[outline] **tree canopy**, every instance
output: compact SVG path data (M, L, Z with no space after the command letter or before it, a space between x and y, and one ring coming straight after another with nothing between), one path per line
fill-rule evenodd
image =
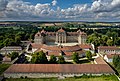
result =
M19 54L18 52L11 52L13 53L9 54L9 58L10 56L12 61L13 60L20 55Z
M92 53L90 51L86 51L86 56L90 61L92 58Z
M34 53L31 60L31 63L40 64L44 64L48 63L47 57L46 56L44 52L43 51L39 51L41 52Z
M21 44L21 40L33 40L34 38L34 34L38 31L37 27L35 27L31 25L27 24L29 25L24 25L18 24L20 25L17 24L15 25L5 27L1 26L0 27L0 48L4 47L5 46L17 46Z
M49 62L53 64L57 63L57 61L56 56L52 55L51 54Z
M58 64L64 64L65 62L65 60L63 56L59 56L58 59Z
M79 54L75 52L74 52L72 56L72 58L75 63L79 63Z
M115 68L120 69L120 56L118 55L114 55L113 58L113 64Z
M87 43L91 43L95 45L96 51L97 49L97 47L100 46L109 46L120 45L120 38L118 34L118 32L115 32L118 30L114 31L116 30L108 30L104 35L101 31L101 33L95 32L90 35L88 35L87 42ZM104 30L103 29L103 31L104 31Z

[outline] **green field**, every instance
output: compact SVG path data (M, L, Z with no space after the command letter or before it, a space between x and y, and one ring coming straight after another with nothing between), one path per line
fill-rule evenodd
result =
M92 77L88 76L84 76L77 78L71 78L59 79L55 78L47 79L27 79L29 78L25 79L7 79L4 81L120 81L115 77L117 76L111 75L104 76L106 75L102 76L90 76Z
M0 64L0 76L8 67L12 64Z

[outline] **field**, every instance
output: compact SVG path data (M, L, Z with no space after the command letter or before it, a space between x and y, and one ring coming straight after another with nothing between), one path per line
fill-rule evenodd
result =
M88 76L84 76L80 77L76 78L78 77L71 78L59 79L55 78L47 79L27 79L29 78L25 79L7 79L3 81L120 81L113 75L106 75L108 76L102 75L104 76L90 76L92 77Z
M12 64L0 64L0 76L8 67Z

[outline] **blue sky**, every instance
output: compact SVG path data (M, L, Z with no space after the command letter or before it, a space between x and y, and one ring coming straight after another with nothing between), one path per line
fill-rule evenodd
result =
M111 21L119 22L120 20L120 0L0 0L0 21L13 20L21 20L31 21L29 20L35 21L33 20L42 21L54 21L63 20L70 21L68 20L77 21Z
M66 8L71 7L75 4L87 4L85 3L90 4L92 3L92 0L59 0L56 2L60 4L56 4L62 8ZM38 3L44 4L45 3L51 3L53 1L51 0L23 0L29 2L30 2L35 5Z

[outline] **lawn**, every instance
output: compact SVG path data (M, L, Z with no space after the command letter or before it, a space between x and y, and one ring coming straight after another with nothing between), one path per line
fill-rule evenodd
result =
M8 67L12 64L0 64L0 76Z
M67 78L58 80L57 78L43 79L27 79L29 78L25 79L7 79L4 81L120 81L113 75L105 75L107 76L104 75L102 76L90 76L92 77L88 76L84 76L76 78L75 77L73 78Z
M92 64L90 63L94 61L94 59L90 60L86 59L83 59L79 61L79 64Z

